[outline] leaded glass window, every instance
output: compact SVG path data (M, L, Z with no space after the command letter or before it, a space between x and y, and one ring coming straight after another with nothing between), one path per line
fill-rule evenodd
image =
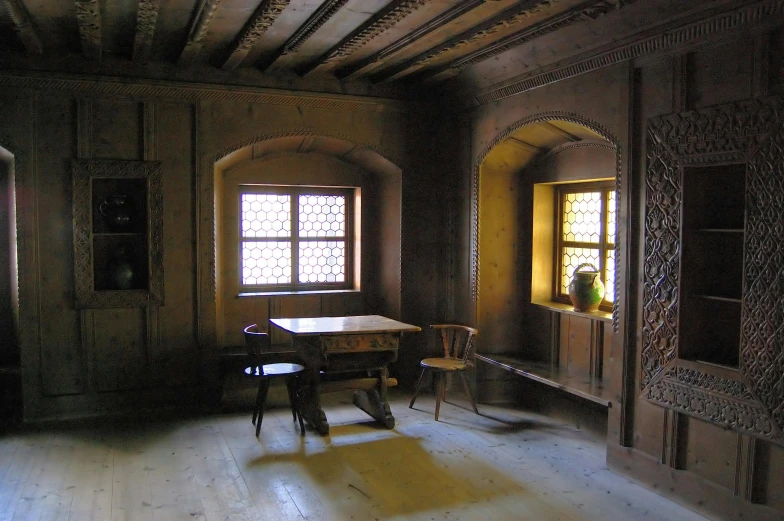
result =
M263 186L242 186L240 197L240 240L241 284L245 289L278 290L342 289L351 287L353 226L352 214L354 190L342 188Z
M568 293L568 286L574 271L580 264L591 263L600 271L606 290L603 306L610 306L614 301L616 213L616 195L612 183L582 183L569 185L561 185L557 191L558 203L558 231L557 242L555 300L569 302Z

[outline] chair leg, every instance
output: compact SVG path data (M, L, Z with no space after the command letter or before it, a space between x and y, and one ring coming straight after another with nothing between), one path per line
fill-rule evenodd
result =
M262 384L263 378L259 382L259 387L258 387L256 399L254 405L252 417L252 424L255 426L259 411L258 406L262 389Z
M435 416L435 421L438 421L441 400L445 397L445 385L446 381L445 374L440 371L436 372L438 380L438 384L436 393Z
M262 378L260 385L259 392L257 396L257 402L256 406L258 410L258 415L256 423L256 437L260 436L259 435L264 413L264 407L268 392L270 384L270 380L267 378Z
M459 375L461 379L463 387L467 397L470 399L473 409L476 414L479 414L476 403L466 380L464 372L460 372Z
M413 408L413 406L417 397L417 396L421 389L421 385L425 376L426 368L423 368L417 383L414 394L413 395L409 405L409 408Z
M293 421L296 422L297 420L297 412L295 402L295 398L293 390L293 385L294 379L290 376L286 378L286 383L288 395L293 417Z

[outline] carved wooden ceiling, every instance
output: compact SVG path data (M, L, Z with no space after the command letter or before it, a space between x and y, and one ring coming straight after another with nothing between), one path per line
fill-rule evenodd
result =
M163 64L173 70L252 71L270 76L316 78L374 84L437 84L513 48L578 24L589 22L631 3L635 0L0 0L0 54L48 60L78 55L91 62L124 61L135 66L142 64Z

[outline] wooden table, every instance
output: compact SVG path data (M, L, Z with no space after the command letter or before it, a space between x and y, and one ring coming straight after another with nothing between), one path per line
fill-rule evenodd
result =
M377 315L301 318L270 318L271 324L292 335L294 347L305 366L306 377L304 386L301 390L303 398L301 405L303 418L322 435L328 434L329 426L320 404L320 393L354 389L353 403L388 428L393 428L395 423L387 399L387 387L397 384L396 380L389 378L387 365L397 359L400 338L403 332L419 332L422 328Z

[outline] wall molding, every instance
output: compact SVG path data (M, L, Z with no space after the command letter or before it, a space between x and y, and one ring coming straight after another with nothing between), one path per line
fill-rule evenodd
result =
M499 83L469 95L463 101L464 108L479 106L498 101L534 89L650 54L666 51L680 46L687 45L713 37L717 37L744 29L769 23L771 18L784 16L784 0L766 0L707 18L675 27L669 25L662 27L655 35L642 38L632 36L632 40L605 51L575 58L513 80Z
M118 96L157 100L168 99L183 101L211 100L335 109L370 112L403 112L413 103L403 100L398 100L334 94L327 94L257 87L154 80L140 80L107 76L75 75L52 73L34 73L19 71L0 72L0 87L70 92L75 95Z

